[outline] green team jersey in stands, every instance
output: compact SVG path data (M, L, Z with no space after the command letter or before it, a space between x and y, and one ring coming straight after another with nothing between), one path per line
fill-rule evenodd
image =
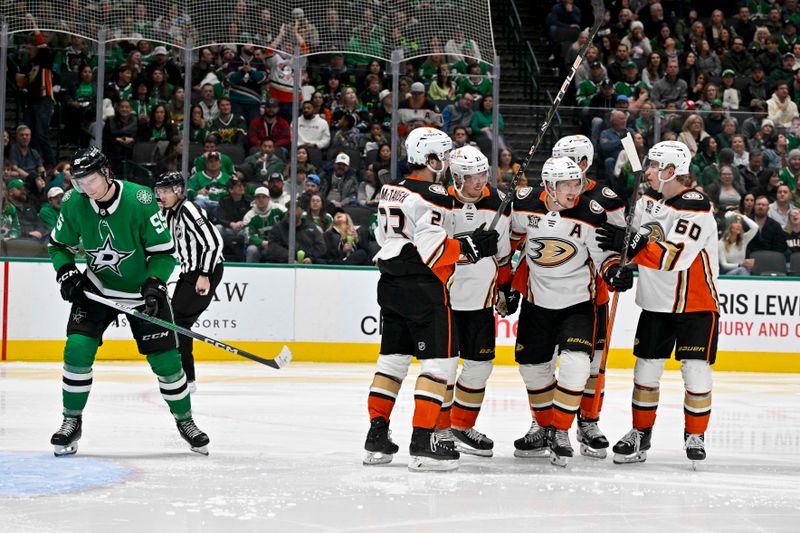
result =
M187 182L187 196L190 200L194 200L200 190L206 189L208 198L212 200L219 200L228 194L226 186L232 176L221 169L220 175L215 178L209 177L205 171L196 172Z
M226 154L220 154L220 159L222 166L222 171L230 175L235 175L235 168L232 159ZM193 172L197 172L204 171L206 166L206 159L205 154L196 157L193 163L194 167Z
M51 229L55 226L59 212L60 211L48 203L43 205L39 213L39 217L42 222L47 225L48 229Z
M248 126L243 117L232 114L226 121L220 116L211 121L208 127L208 132L217 136L219 143L237 143L240 138L247 135Z
M780 182L787 185L793 193L797 190L797 180L795 176L792 172L789 167L783 167L779 174L779 178Z
M176 262L172 254L174 250L172 239L165 220L159 209L151 189L129 182L115 181L118 190L111 204L104 208L95 201L73 190L67 191L63 198L60 212L47 249L56 272L66 264L75 263L75 255L80 247L86 252L87 276L105 296L121 298L141 298L139 291L146 278L155 277L166 282L174 269Z
M286 208L278 205L270 203L263 212L258 211L254 201L253 206L245 215L243 219L248 238L248 244L260 246L273 226L285 217L287 212Z
M590 79L586 79L578 87L576 97L577 102L579 106L588 107L594 95L601 91L600 86L602 82L595 82Z

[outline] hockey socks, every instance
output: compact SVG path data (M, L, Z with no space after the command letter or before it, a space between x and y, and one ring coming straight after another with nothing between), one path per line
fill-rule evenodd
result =
M682 364L681 371L685 387L684 411L686 432L690 434L704 434L708 426L711 410L711 404L712 374L710 365L704 360L684 360Z
M97 349L99 345L99 340L88 336L77 334L69 334L67 338L64 353L64 364L62 372L62 390L63 412L64 416L73 417L80 416L87 402L93 379L92 367Z
M453 427L460 428L470 428L474 427L484 399L486 384L493 368L493 361L475 361L464 359L462 370L455 387L455 398L451 418Z
M580 412L583 418L590 419L599 419L604 397L604 384L601 390L597 391L597 386L598 376L600 372L599 368L602 357L602 350L595 350L591 365L591 369L589 378L586 383L580 405ZM596 394L600 394L600 399L598 405L597 410L593 409L594 398Z
M418 428L430 429L434 428L438 420L440 410L445 398L447 387L446 380L436 378L430 375L425 374L421 374L417 380L415 388L415 408L412 421L413 427Z
M179 421L191 419L191 402L186 377L182 367L181 358L177 348L166 351L147 355L147 360L158 379L160 391L175 419Z
M388 423L403 381L406 376L412 359L411 355L390 354L386 355L381 354L378 358L376 371L370 389L368 400L368 409L370 421L380 416Z
M571 426L578 412L583 392L582 390L571 390L561 386L557 385L554 393L552 415L552 425L558 429L563 430L568 430Z
M445 393L444 400L441 406L435 427L438 429L447 429L451 427L451 411L454 401L454 384L448 382Z
M634 383L634 388L632 400L632 405L633 427L639 430L649 429L653 427L655 422L660 393L659 386L649 387L644 386Z

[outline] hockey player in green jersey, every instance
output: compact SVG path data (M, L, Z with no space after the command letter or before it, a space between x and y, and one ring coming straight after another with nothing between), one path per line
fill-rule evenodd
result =
M56 456L75 454L82 429L82 415L92 384L92 365L104 332L117 317L118 311L87 299L83 290L93 291L141 310L149 315L172 322L173 316L165 283L175 267L173 240L150 188L112 179L106 158L98 148L90 147L76 153L71 165L73 189L64 195L60 212L51 236L49 254L56 271L62 297L72 305L68 321L63 372L63 424L51 439ZM157 377L161 393L176 420L179 433L195 452L207 454L208 436L197 428L192 418L190 398L175 333L133 316L127 318L140 353L144 354ZM79 247L85 250L87 267L83 273L75 266L75 255Z

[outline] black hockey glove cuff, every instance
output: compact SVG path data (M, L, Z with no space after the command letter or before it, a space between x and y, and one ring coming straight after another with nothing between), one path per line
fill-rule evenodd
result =
M496 230L484 230L485 222L470 234L458 239L461 243L461 252L472 264L482 258L497 255L499 234Z
M632 288L633 284L633 265L630 264L623 267L619 264L614 264L607 268L604 274L603 278L612 289L617 292L624 292Z
M83 273L73 264L65 264L57 271L57 281L60 285L60 292L63 299L68 302L74 302L83 296L83 290L86 284L86 279Z
M495 308L497 312L501 317L505 317L509 315L513 315L518 309L520 302L520 293L512 288L511 284L498 287L498 299Z
M159 279L150 276L143 284L141 288L141 293L145 301L145 306L144 313L150 316L157 316L160 309L164 308L167 304L168 298L167 287L165 283Z

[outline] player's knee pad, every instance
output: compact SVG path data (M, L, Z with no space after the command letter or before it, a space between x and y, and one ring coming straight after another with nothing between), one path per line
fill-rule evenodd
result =
M491 374L493 367L493 361L481 361L463 360L461 373L458 379L459 383L465 387L471 389L481 389L485 388L486 383Z
M575 391L583 391L590 374L590 360L589 353L569 350L561 351L558 379L559 386L563 388Z
M712 389L712 373L711 366L705 360L684 360L681 367L681 371L686 390L695 393L706 393Z
M182 372L182 367L181 356L177 350L168 350L166 351L153 353L146 356L151 368L156 375L160 377L174 376Z
M599 373L600 365L602 361L602 350L595 350L590 365L590 375L596 375Z
M73 368L91 368L100 342L99 339L79 334L68 334L64 352L64 365Z
M637 358L634 369L634 382L643 387L658 387L664 370L666 359L649 359Z
M439 358L435 359L423 359L421 362L421 374L426 374L439 380L445 381L448 383L454 383L457 370L458 360L457 356L452 358L444 359Z
M407 376L408 370L412 360L412 356L395 354L385 355L381 354L378 358L376 372L377 372L396 378L401 381Z
M519 370L527 389L532 390L542 389L552 384L554 380L554 364L551 360L551 362L533 365L529 364L519 365Z

